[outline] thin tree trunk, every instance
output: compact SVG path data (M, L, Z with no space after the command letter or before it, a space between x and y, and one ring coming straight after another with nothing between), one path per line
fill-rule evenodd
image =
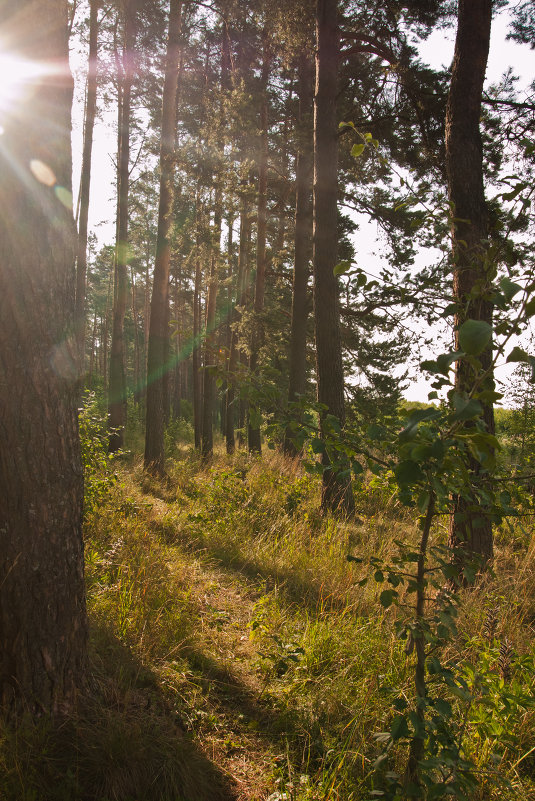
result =
M215 376L210 369L206 369L207 365L215 363L216 323L216 311L219 286L219 274L221 258L221 241L223 206L223 184L222 165L218 164L215 180L213 240L212 244L211 263L208 292L206 322L205 360L202 429L202 441L201 445L202 457L206 462L213 457L213 421L216 391ZM225 110L224 101L228 87L228 75L229 59L228 38L224 26L222 30L220 75L221 95L216 148L219 153L223 153L224 146L223 133L225 122Z
M169 236L172 218L174 161L175 157L176 100L180 51L181 0L170 0L169 26L162 108L162 118L160 160L160 192L156 254L150 315L148 350L146 412L145 469L160 475L164 474L165 464L164 441L164 426L166 414L166 406L168 366L165 361L169 351L169 327L168 320L169 298L170 248Z
M254 302L254 312L251 353L249 366L253 382L258 368L259 352L263 343L264 335L261 317L264 307L266 260L267 195L268 163L268 99L267 95L269 71L268 35L265 29L263 35L263 58L260 85L261 98L260 121L260 136L258 166L257 238L256 255L256 272ZM255 419L253 425L249 417L248 436L248 446L251 453L261 454L261 437L259 420ZM254 417L258 419L259 409L253 409Z
M103 380L104 387L106 387L106 381L108 374L108 358L109 324L110 312L112 312L111 303L113 284L114 286L114 275L110 270L106 303L105 316L103 321L102 338L102 361L101 376Z
M134 402L136 405L140 403L140 354L139 331L139 326L137 310L137 298L135 274L133 266L131 266L131 299L134 332Z
M453 277L453 293L459 309L455 318L456 348L460 349L458 339L459 326L468 318L492 323L492 304L485 296L485 291L492 279L494 267L487 258L488 213L484 195L482 142L479 127L483 86L489 49L492 9L492 0L460 0L458 10L458 26L450 89L446 115L446 165L450 201L454 216L452 228L454 272ZM480 515L477 500L458 496L453 499L453 509L450 521L450 543L452 547L461 546L467 550L469 557L476 555L487 561L493 554L492 527L487 515ZM456 364L456 391L462 394L470 390L473 379L472 367L462 360ZM494 433L494 419L492 402L484 405L484 419L489 432ZM479 357L484 371L492 364L492 345ZM480 465L474 459L469 468L477 485ZM493 387L492 375L488 381L488 389Z
M294 252L294 266L291 321L288 400L293 403L306 391L306 359L307 327L309 307L308 288L308 280L310 268L312 233L312 207L313 141L310 133L313 104L313 64L308 54L303 52L300 57L299 72L298 148L296 168L296 194ZM296 449L292 439L292 430L287 429L283 449L288 456L296 456Z
M318 401L326 406L327 413L336 417L343 428L345 420L344 399L344 379L342 362L338 286L334 271L337 261L337 191L338 133L336 101L339 51L339 35L337 23L337 0L317 0L316 30L317 34L316 67L316 86L314 120L314 216L313 224L314 306L318 391ZM350 513L354 506L350 480L339 478L326 452L321 456L324 467L322 489L322 509L341 510ZM324 414L321 419L322 435L326 434L326 422Z
M222 188L218 186L215 193L215 213L212 248L210 259L211 264L206 309L206 330L204 351L205 355L203 377L201 451L203 460L209 460L213 454L213 418L215 399L215 376L209 367L215 362L214 345L215 341L216 315L216 308L218 288L218 274L220 255L220 245L222 222Z
M91 174L91 164L94 124L96 115L97 99L98 18L98 10L100 6L100 0L90 0L89 37L89 45L86 106L85 111L84 134L79 203L78 247L76 269L75 331L78 357L78 367L81 377L84 373L85 341L85 330L86 326L85 313L87 262L88 221Z
M90 357L88 379L88 384L89 388L92 388L93 381L93 377L95 358L95 348L97 329L97 314L96 309L95 311L92 329L92 333L90 351Z
M240 305L245 309L249 309L251 305L250 290L250 256L251 250L252 228L250 220L248 220L247 235L245 245L244 262L243 281L242 298ZM239 402L238 435L237 437L239 446L244 447L246 443L246 433L245 429L248 412L248 401L245 395L241 392ZM238 349L238 358L242 375L245 375L248 365L248 359L244 349Z
M248 257L248 245L250 225L249 211L248 187L245 182L241 189L242 193L240 215L240 230L236 298L236 302L232 317L232 326L228 373L227 403L226 412L227 416L226 425L226 446L228 455L234 453L235 447L235 415L236 393L236 373L239 360L238 342L239 338L237 328L240 318L240 312L237 307L246 305L246 264Z
M234 219L231 214L227 221L228 230L227 251L227 274L228 284L225 295L224 322L220 331L223 350L226 355L227 362L230 355L231 343L231 330L230 323L232 312L232 292L230 283L233 273L233 229ZM225 380L222 387L221 408L221 435L226 441L227 409L227 403L228 381Z
M175 274L173 285L174 317L177 322L177 330L174 337L175 353L174 375L173 398L172 408L173 414L173 419L178 420L181 415L182 381L181 358L181 338L180 333L182 326L181 318L182 316L180 303L180 299L178 275Z
M201 446L202 406L202 384L201 361L201 289L202 274L200 260L202 255L198 251L196 260L194 294L193 303L193 343L192 356L193 378L193 406L194 428L194 444L196 450L200 450Z
M123 447L127 412L124 324L128 291L127 266L130 131L131 94L133 78L132 60L136 34L135 19L135 0L129 0L125 6L125 20L124 43L122 57L122 68L118 165L118 199L115 280L112 337L110 358L109 397L108 403L109 421L109 451L115 452Z

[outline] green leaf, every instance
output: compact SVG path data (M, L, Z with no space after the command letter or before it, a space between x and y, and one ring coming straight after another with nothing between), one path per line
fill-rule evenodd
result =
M531 317L535 315L535 298L533 298L527 302L525 308L525 313L527 317Z
M468 319L461 326L459 330L459 343L462 350L469 355L477 356L483 352L491 340L492 332L492 328L487 321Z
M350 270L352 265L350 261L341 261L334 267L333 272L334 276L339 276L345 274Z
M458 360L462 354L461 350L439 355L436 361L425 361L421 363L422 369L435 374L438 373L447 376L452 363Z
M359 157L363 152L365 148L365 143L360 143L362 144L354 144L351 150L351 155L354 157Z
M499 500L502 505L507 507L511 505L512 498L510 492L506 491L502 491L499 496Z
M522 290L522 287L518 284L514 282L509 278L506 275L499 283L501 289L505 297L508 302L519 292Z
M444 318L446 318L450 316L453 316L458 310L458 304L454 303L452 303L447 306L446 307L440 316Z
M506 362L520 362L531 363L533 357L530 357L528 353L521 348L516 345L507 357Z
M325 443L320 439L316 438L311 441L311 445L312 451L316 454L320 453L324 453L326 449Z
M503 393L497 392L494 390L487 389L477 393L475 396L476 398L484 403L495 403L503 398Z
M421 422L436 419L441 416L440 411L434 407L429 407L422 409L418 409L412 412L405 421L405 426L400 436L406 435L412 431Z
M396 590L390 589L386 589L381 592L379 599L381 604L384 608L389 608L398 594Z
M474 399L465 399L456 393L453 400L455 411L453 418L454 420L463 421L472 419L481 415L483 411L483 408L480 402Z
M511 191L502 193L501 198L508 201L515 199L522 190L526 188L527 185L526 182L519 182Z
M429 505L430 495L429 491L422 491L419 495L417 500L417 504L419 511L423 514L425 514L427 510Z
M364 470L363 466L355 459L354 458L351 462L351 468L355 476L362 474Z
M434 706L438 713L443 717L450 717L452 714L452 708L450 703L444 699L438 698L434 700Z
M397 465L394 471L396 479L399 485L402 486L413 484L423 479L423 474L417 463L411 460L404 460Z
M391 738L395 741L403 737L408 737L410 734L406 718L401 715L397 715L393 720L390 729L390 734Z
M384 438L386 432L384 427L377 424L372 424L368 426L366 434L369 439L374 440L380 440Z

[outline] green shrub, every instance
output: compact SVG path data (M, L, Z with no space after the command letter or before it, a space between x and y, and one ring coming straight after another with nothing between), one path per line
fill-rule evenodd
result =
M112 466L113 456L108 454L107 445L108 438L106 413L102 410L102 405L94 392L87 391L85 395L83 404L79 414L79 430L81 449L81 454L84 476L84 516L94 512L103 501L117 479Z

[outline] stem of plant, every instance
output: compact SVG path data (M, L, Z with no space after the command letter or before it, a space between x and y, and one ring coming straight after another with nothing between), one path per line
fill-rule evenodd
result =
M425 579L427 550L431 527L434 515L436 497L433 491L430 496L421 534L417 567L417 583L415 615L415 625L413 633L415 645L416 662L415 669L416 713L419 724L418 729L411 741L409 755L405 775L406 783L412 783L419 784L419 765L424 753L425 737L425 711L427 690L425 678L426 658L426 647L422 622L424 618L426 595Z

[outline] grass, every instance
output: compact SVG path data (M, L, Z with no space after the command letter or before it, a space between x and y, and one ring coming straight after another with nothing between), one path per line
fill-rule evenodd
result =
M353 524L319 515L319 484L297 464L274 452L255 460L239 453L232 459L221 453L205 468L191 449L175 446L167 483L146 479L138 462L121 466L117 483L104 484L102 500L93 504L86 523L88 605L91 623L90 681L77 717L53 729L49 724L0 731L0 798L114 801L215 801L220 798L241 801L353 801L370 799L382 747L380 733L388 731L395 713L394 699L413 694L411 664L394 629L395 611L382 609L374 581L358 586L366 568L346 561L350 550L366 561L372 556L392 557L394 538L410 539L418 535L412 513L399 505L384 482L370 477L355 489L359 517ZM455 701L456 714L466 722L465 748L479 769L474 799L535 799L534 696L535 546L526 529L505 527L497 533L495 572L464 596L457 635L448 645L443 658L453 665L466 665L466 680L473 683L473 702ZM506 681L500 674L500 649L507 638L514 654ZM398 743L392 750L391 767L402 769L406 746ZM498 620L491 637L486 632L490 609ZM445 538L445 524L438 520L435 538Z

